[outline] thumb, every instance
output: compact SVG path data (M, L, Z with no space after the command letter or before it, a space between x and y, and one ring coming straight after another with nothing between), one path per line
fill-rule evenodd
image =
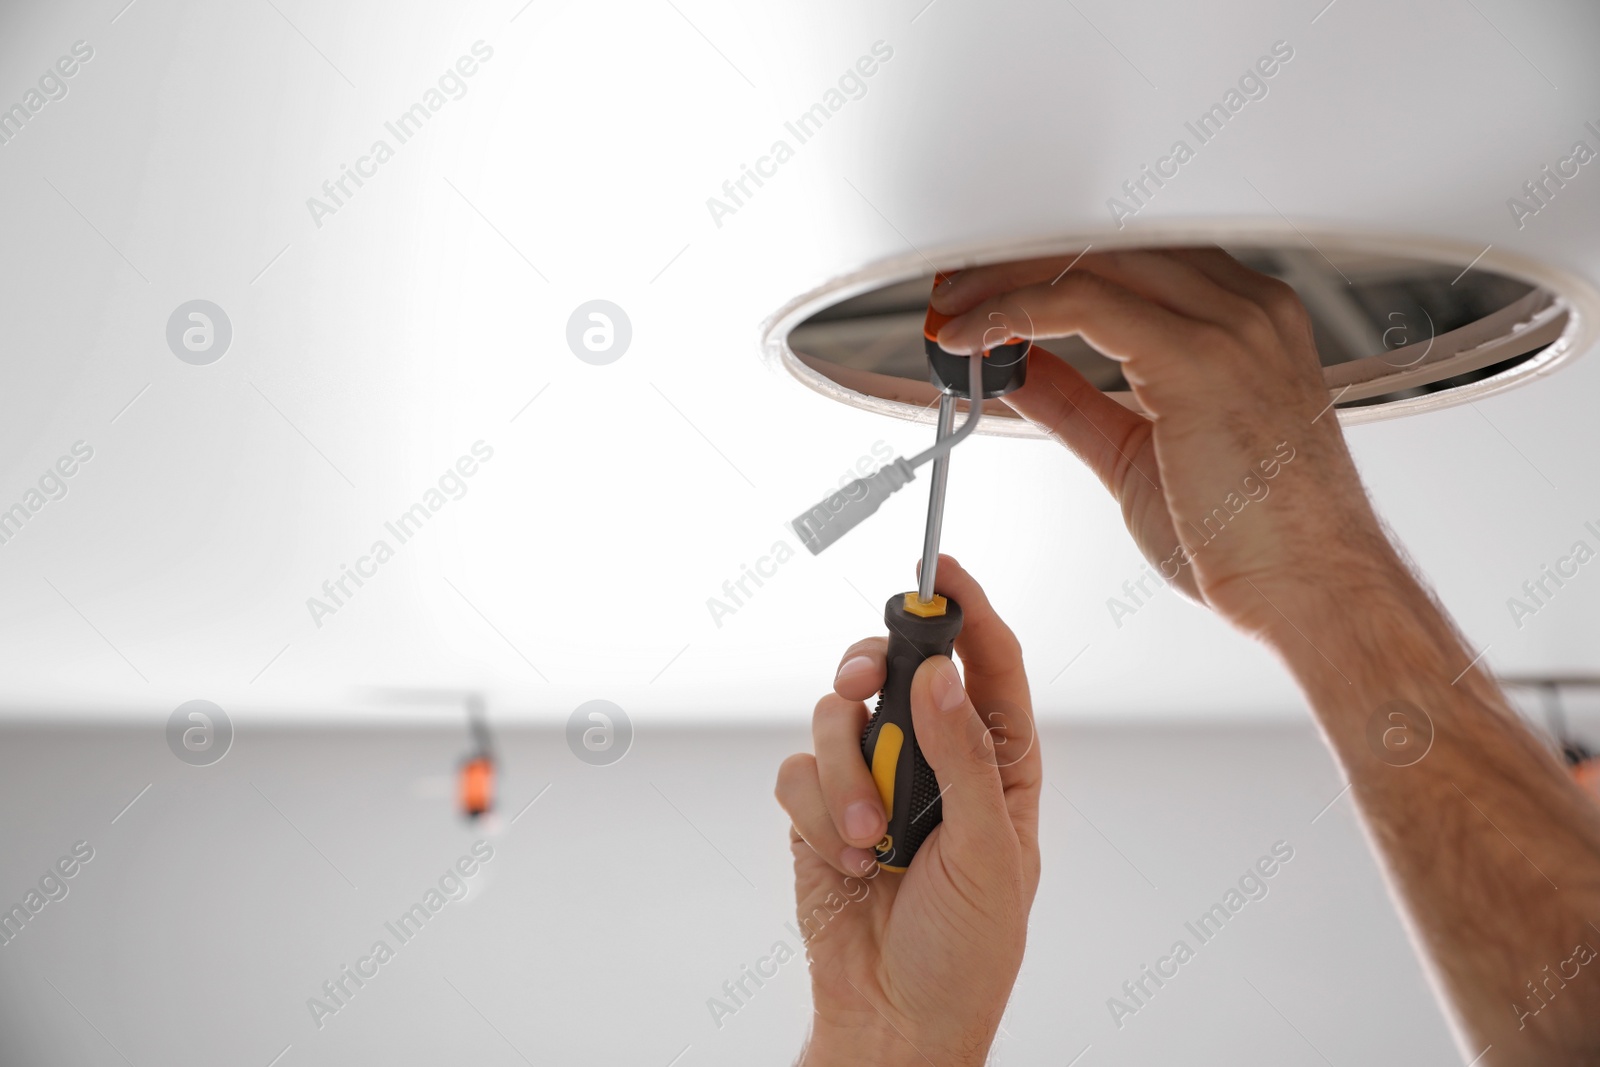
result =
M935 655L919 666L911 686L911 705L917 742L940 784L945 842L959 857L985 856L998 843L1015 836L1006 804L993 740L970 700L951 659Z
M1143 465L1135 462L1143 439L1152 429L1150 421L1102 392L1066 361L1036 346L1028 355L1028 379L1024 386L1003 399L1005 403L1027 419L1047 430L1085 463L1114 496L1122 497L1133 466L1153 487L1160 476L1151 456Z
M1195 601L1204 603L1185 555L1168 506L1156 453L1151 445L1154 423L1101 392L1070 364L1035 346L1030 353L1028 383L1003 401L1027 419L1043 427L1084 462L1120 504L1125 523L1145 558L1161 570L1163 578L1174 583Z

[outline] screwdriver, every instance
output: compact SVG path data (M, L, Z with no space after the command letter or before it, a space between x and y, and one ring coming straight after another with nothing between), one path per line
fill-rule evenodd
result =
M942 821L942 791L917 742L911 709L911 684L919 665L934 655L949 657L964 620L959 603L934 592L948 476L950 451L939 451L933 463L918 590L889 598L883 615L889 631L885 682L875 711L862 736L861 747L888 817L885 834L875 847L876 863L885 870L904 871L932 830ZM935 450L952 439L957 396L968 398L971 411L962 429L963 436L978 420L983 399L1004 395L1024 384L1028 340L1001 345L989 351L965 357L954 355L937 346L938 330L951 318L935 311L930 304L924 323L924 343L934 384L940 386ZM935 277L935 289L947 278L941 273Z

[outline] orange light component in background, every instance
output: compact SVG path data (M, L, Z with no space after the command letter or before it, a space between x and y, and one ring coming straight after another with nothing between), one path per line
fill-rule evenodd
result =
M468 759L462 763L459 773L459 800L462 812L469 818L476 818L488 812L493 807L494 787L494 764L488 756L476 756Z
M1571 767L1571 771L1578 784L1588 792L1593 799L1600 803L1600 758L1591 757Z

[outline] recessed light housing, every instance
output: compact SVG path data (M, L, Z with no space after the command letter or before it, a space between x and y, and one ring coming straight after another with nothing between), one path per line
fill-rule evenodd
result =
M1009 260L1127 247L1220 244L1246 264L1292 284L1310 312L1331 400L1344 423L1360 423L1451 406L1484 397L1548 374L1593 344L1600 315L1600 293L1569 272L1485 250L1468 250L1444 241L1316 232L1287 234L1243 226L1172 231L1155 240L1103 236L952 250L928 260L915 252L842 273L792 301L763 324L762 343L766 358L817 392L853 406L919 422L932 422L937 390L928 380L920 329L934 272ZM1076 337L1045 343L1126 407L1140 409L1116 363ZM1040 437L1042 432L998 401L989 401L980 433Z

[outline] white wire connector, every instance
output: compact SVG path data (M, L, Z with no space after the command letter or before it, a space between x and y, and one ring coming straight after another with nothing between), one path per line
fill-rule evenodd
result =
M869 476L855 479L794 519L790 525L801 542L813 555L817 555L875 512L890 495L914 479L914 469L946 454L972 432L981 418L983 357L981 353L970 357L969 396L978 398L970 403L968 416L959 429L909 460L899 457Z
M818 554L876 511L890 495L914 479L914 468L902 457L898 457L871 475L853 480L836 492L795 518L790 524L799 539L814 556Z

